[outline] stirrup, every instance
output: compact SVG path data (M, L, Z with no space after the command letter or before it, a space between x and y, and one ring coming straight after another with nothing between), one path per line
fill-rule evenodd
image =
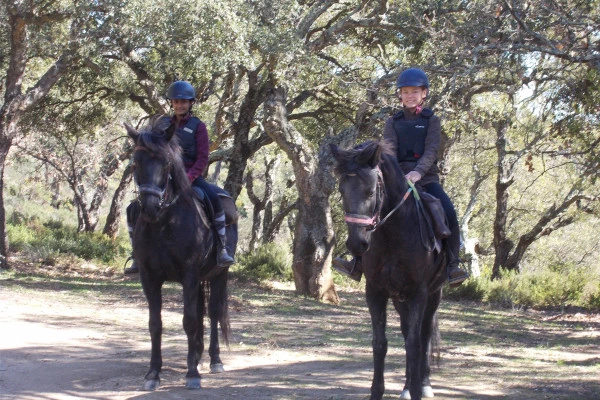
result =
M358 269L356 263L356 258L353 263L351 261L347 261L339 257L335 257L332 262L332 265L335 270L345 275L358 282L360 282L362 275L362 271Z
M130 260L132 260L132 264L128 267L123 269L125 270L123 272L125 275L130 274L134 274L139 272L139 268L133 256L131 256L125 261L124 266L125 267Z
M450 287L453 288L460 286L470 275L468 272L457 266L453 267L450 267L448 271L448 282ZM451 271L453 271L454 276L451 276Z

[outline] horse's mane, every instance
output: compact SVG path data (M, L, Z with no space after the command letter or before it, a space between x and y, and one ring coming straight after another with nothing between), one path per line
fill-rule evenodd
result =
M171 120L169 116L161 115L153 118L144 128L140 129L136 147L140 147L146 150L155 157L159 157L171 164L174 187L175 192L183 196L187 196L191 185L186 173L181 154L182 154L181 148L177 136L173 135L171 139L167 141L167 131L171 125Z
M368 173L368 169L363 168L367 164L371 167L379 165L383 162L394 164L395 156L392 149L392 144L385 140L377 141L369 140L355 146L354 148L347 150L341 150L337 158L337 162L334 171L337 175L354 174L360 175Z
M349 150L340 150L336 158L337 162L334 171L337 175L344 175L355 174L364 179L372 170L375 166L379 166L389 191L390 190L399 191L396 194L400 193L406 190L406 181L402 170L397 160L392 143L386 140L376 141L370 140L359 144Z

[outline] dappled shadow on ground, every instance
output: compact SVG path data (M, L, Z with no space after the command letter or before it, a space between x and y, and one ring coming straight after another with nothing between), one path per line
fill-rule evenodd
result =
M136 278L97 281L83 277L62 278L29 275L0 279L0 397L8 399L196 399L368 399L372 369L370 320L362 292L340 290L341 306L332 306L294 295L291 289L268 289L233 281L230 288L230 310L233 333L230 350L221 349L226 372L222 374L207 374L206 354L201 367L203 389L194 393L184 389L186 343L181 323L181 294L178 285L168 285L164 290L164 328L163 351L164 363L161 386L157 392L146 393L139 390L149 362L149 341L145 300ZM439 367L433 368L432 381L437 399L581 399L600 398L600 384L597 379L600 366L598 318L557 318L555 314L490 309L479 304L444 302L440 312L440 327L442 335L442 357ZM389 347L386 368L386 399L398 398L403 385L404 353L398 318L390 305L388 320Z

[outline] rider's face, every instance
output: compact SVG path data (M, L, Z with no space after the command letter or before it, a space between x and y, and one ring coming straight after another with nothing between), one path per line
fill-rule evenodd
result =
M181 116L185 116L190 110L192 104L192 100L182 99L172 99L171 101L171 105L174 111L175 115Z
M398 94L402 103L406 107L410 109L414 109L422 103L426 97L427 93L427 89L421 87L413 86L407 86L399 89Z

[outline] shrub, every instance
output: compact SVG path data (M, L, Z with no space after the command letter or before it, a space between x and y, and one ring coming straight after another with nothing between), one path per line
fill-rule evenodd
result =
M444 289L444 298L456 300L465 300L480 301L484 299L489 283L489 278L481 276L476 278L472 277L467 280L457 287L453 288L448 287Z
M484 300L505 307L528 307L553 308L571 306L577 306L589 309L596 309L600 306L599 302L600 296L600 279L597 275L573 266L553 266L542 270L523 272L519 274L513 271L502 271L499 279L489 282Z
M239 277L259 282L266 281L276 278L282 280L292 280L291 256L287 250L287 247L279 245L275 243L269 243L260 247L253 251L239 257L237 263L232 271Z
M59 254L71 254L86 260L99 260L105 263L109 263L127 254L129 250L121 241L112 239L99 233L78 233L75 227L66 226L59 221L50 221L43 223L34 218L27 219L22 216L10 219L20 223L7 226L7 230L11 251L23 252L33 259L38 260L47 265L55 265Z
M595 280L587 281L583 288L580 299L579 306L589 309L593 311L600 311L600 277L596 275Z

